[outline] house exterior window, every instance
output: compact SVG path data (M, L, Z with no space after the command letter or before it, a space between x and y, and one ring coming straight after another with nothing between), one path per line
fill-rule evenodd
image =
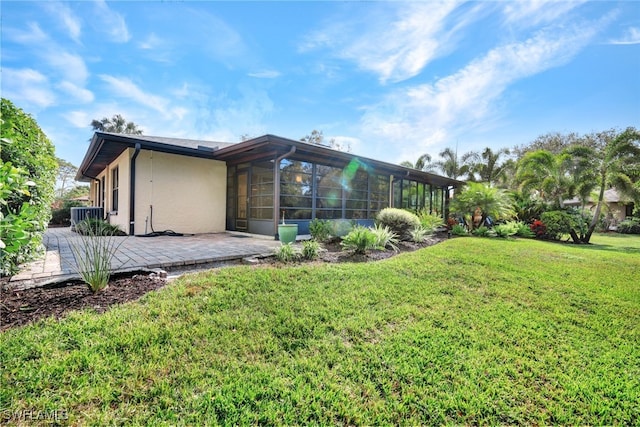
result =
M117 167L111 171L112 199L111 201L112 205L112 211L117 212L118 210L118 204L119 182L119 168Z

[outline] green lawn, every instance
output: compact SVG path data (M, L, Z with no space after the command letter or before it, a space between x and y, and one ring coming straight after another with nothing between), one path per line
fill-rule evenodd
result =
M312 265L278 268L233 267L187 276L166 288L103 314L77 313L60 322L46 321L1 334L2 385L0 392L3 415L23 411L66 411L69 423L78 424L351 424L640 424L640 236L595 236L589 247L524 240L456 238L430 248L369 264Z

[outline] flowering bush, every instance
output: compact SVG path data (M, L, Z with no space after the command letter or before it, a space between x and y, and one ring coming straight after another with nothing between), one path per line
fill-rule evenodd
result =
M531 231L534 233L536 238L543 238L546 234L547 228L545 224L542 221L538 220L534 220L530 227Z

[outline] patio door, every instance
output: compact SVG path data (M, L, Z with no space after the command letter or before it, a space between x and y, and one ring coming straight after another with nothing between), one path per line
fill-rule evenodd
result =
M236 229L240 231L246 231L248 224L248 171L242 171L237 174L236 220Z

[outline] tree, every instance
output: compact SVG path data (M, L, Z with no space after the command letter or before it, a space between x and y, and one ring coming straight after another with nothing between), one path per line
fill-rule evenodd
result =
M576 146L569 151L576 159L581 168L579 172L584 193L595 188L598 188L598 201L593 216L586 234L580 238L583 243L589 243L591 236L597 225L604 202L604 193L607 188L614 187L622 194L629 196L637 202L640 201L640 132L631 126L619 134L614 129L591 136L595 143L590 146Z
M93 119L90 125L95 131L115 133L138 135L142 134L143 132L135 123L126 121L120 114L116 114L110 119L106 117L100 120Z
M336 141L335 138L331 138L328 142L325 142L323 132L314 129L310 134L305 136L300 139L300 141L323 146L337 150L347 152L351 152L351 147L349 143L342 144Z
M470 163L473 158L475 153L471 152L466 153L459 158L457 154L457 150L455 151L450 148L447 148L438 154L442 160L441 160L434 163L447 177L455 179L465 175L473 181L473 175L470 168Z
M513 201L511 195L505 190L493 187L483 183L469 182L460 193L457 193L451 201L450 206L451 211L461 215L464 217L470 230L473 230L474 226L484 224L487 218L490 217L495 220L505 219L514 216ZM479 221L474 221L473 218L477 214L481 215Z
M470 171L475 175L477 174L480 182L484 182L491 185L500 179L506 170L505 163L500 164L499 160L503 156L511 154L509 150L505 148L500 149L495 152L487 146L481 154L472 153L470 157Z
M406 167L428 172L433 171L435 165L431 163L432 157L428 154L423 154L416 160L415 164L410 161L404 161L399 164Z
M57 181L59 185L59 196L60 198L64 197L65 192L67 188L67 185L74 181L77 172L77 168L71 163L63 159L56 157L56 160L58 164L57 177Z
M533 141L528 144L514 147L512 151L519 159L524 157L527 153L542 150L550 152L553 154L559 154L575 146L580 145L584 146L593 142L587 139L587 140L576 133L560 134L562 133L555 132L542 135L538 137Z
M538 195L544 200L550 202L560 208L564 208L564 200L574 196L576 189L576 182L572 173L574 166L573 159L571 155L565 152L560 154L554 154L545 150L537 150L539 151L528 152L519 162L516 178L520 185L520 189L524 192L537 191Z
M31 260L38 252L42 234L50 218L50 207L54 197L57 164L53 145L32 117L3 97L0 102L0 134L1 146L0 155L2 174L0 174L0 241L5 247L1 252L0 275L11 274L16 271L18 264Z

